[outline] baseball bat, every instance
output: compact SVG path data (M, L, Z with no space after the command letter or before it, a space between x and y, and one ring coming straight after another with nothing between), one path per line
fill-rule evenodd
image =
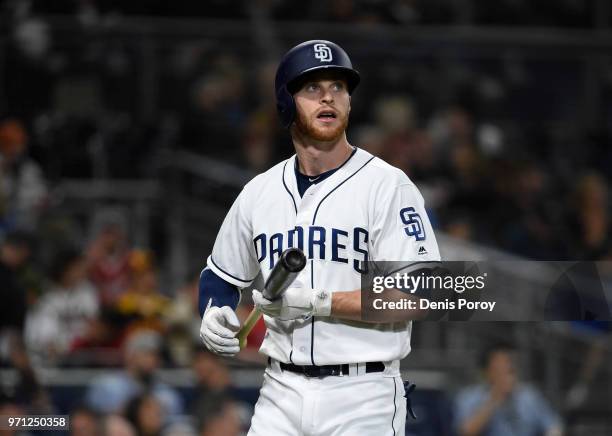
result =
M303 252L297 248L289 248L282 253L277 263L274 267L265 283L262 293L266 299L273 300L279 297L291 284L295 279L299 272L303 270L306 264L306 258ZM237 335L241 350L246 344L246 339L261 316L261 311L255 307L250 313Z

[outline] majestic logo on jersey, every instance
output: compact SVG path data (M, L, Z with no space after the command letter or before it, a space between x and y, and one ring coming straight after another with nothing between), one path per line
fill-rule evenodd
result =
M314 45L314 54L315 58L319 60L321 62L331 62L332 60L332 51L326 44L320 43Z
M417 241L421 241L426 239L425 230L420 216L413 207L405 207L400 212L400 217L402 221L405 226L404 230L408 236L414 236Z
M300 248L304 252L308 259L319 259L342 263L351 264L354 270L360 273L366 273L366 263L368 259L368 253L367 248L369 240L369 231L356 226L351 232L340 229L317 226L304 227L296 226L295 228L284 233L276 233L269 236L264 233L257 235L253 240L259 263L267 261L269 269L271 270L283 251L287 248L292 247Z

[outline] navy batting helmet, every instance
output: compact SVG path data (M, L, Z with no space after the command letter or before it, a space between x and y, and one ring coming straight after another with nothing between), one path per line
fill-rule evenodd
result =
M277 107L281 123L284 127L288 128L294 120L296 109L293 94L297 91L294 87L305 74L322 69L330 69L342 71L347 81L349 95L353 92L360 80L359 74L352 66L350 59L344 50L333 42L322 40L310 40L302 43L289 50L281 60L276 73L275 84Z

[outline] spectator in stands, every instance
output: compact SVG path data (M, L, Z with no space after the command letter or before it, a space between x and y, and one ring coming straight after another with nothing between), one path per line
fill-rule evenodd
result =
M53 405L50 397L45 389L39 381L37 375L32 367L29 357L25 350L22 346L15 346L11 351L10 361L15 371L14 385L10 389L11 400L15 405L23 408L25 414L50 414L54 413ZM1 389L5 386L0 386L0 395Z
M479 174L469 174L470 170L478 170L480 157L477 152L475 137L475 128L472 115L466 108L455 105L451 105L440 110L429 120L428 133L433 143L434 151L443 161L450 176L467 181L474 181L468 179Z
M196 431L193 425L188 421L181 421L174 423L170 424L163 429L162 436L197 436Z
M195 338L199 337L199 328L201 321L198 304L199 292L199 280L201 272L199 268L190 273L188 281L181 286L175 291L175 295L172 301L172 308L168 313L168 317L174 319L178 322L184 322L193 324L192 328Z
M495 344L483 353L481 363L485 379L483 383L463 389L456 398L455 415L455 425L459 436L535 436L539 435L554 436L561 435L561 425L560 420L543 397L532 387L519 383L513 346L507 344Z
M132 425L123 416L115 414L110 414L112 415L107 415L102 418L102 435L105 436L137 436L137 435Z
M121 346L124 339L125 320L122 316L111 309L107 308L103 308L98 316L89 320L82 336L78 338L72 343L72 347L70 353L70 364L78 366L120 366L123 360Z
M117 211L108 211L100 218L102 222L87 250L87 256L89 267L89 277L100 293L102 304L106 306L114 306L118 298L127 288L129 281L129 267L130 251L126 235L126 226L122 216Z
M433 160L431 141L426 133L417 128L417 114L414 102L406 97L387 97L377 101L375 105L375 118L378 126L382 128L385 135L383 152L381 157L389 163L402 169L412 178L420 174L427 173Z
M188 411L198 420L199 435L214 436L241 434L242 423L240 417L245 415L241 412L250 407L237 400L234 394L230 373L228 368L222 359L199 345L195 351L195 356L193 360L193 369L196 381L195 397Z
M198 422L198 432L199 436L238 436L242 434L241 424L238 407L235 402L228 397L221 397L213 404L204 404L202 410L198 409L195 415Z
M26 317L27 305L26 288L22 286L17 273L23 269L30 259L33 241L30 235L22 232L12 232L7 235L0 248L0 363L10 365L16 372L16 381L11 393L15 407L22 404L25 410L34 413L53 413L49 397L38 381L36 374L33 369L23 341L23 331ZM0 382L0 397L4 387Z
M572 251L576 259L591 260L601 260L605 258L612 258L612 229L610 223L608 204L609 189L605 179L597 173L588 173L579 179L574 192L574 203L570 208L572 215L572 225L573 231L570 233L577 236Z
M194 81L191 91L192 106L190 111L183 117L184 121L182 143L188 147L214 155L221 153L226 156L237 150L236 145L240 143L240 132L246 117L245 105L245 79L240 60L228 50L218 55L210 54L207 58L207 71ZM237 153L231 157L238 158ZM210 138L215 138L213 143Z
M29 260L31 253L31 238L28 234L21 232L13 232L6 235L0 246L0 300L3 304L0 304L0 362L8 359L11 349L16 346L21 346L27 307L27 299L26 290L19 280L18 272Z
M444 231L450 236L460 240L469 241L473 239L475 231L471 221L469 217L469 213L456 210L457 211L453 211L452 216L447 217Z
M354 134L356 139L354 143L360 144L360 148L365 150L376 156L382 157L385 153L385 130L377 125L362 125L357 128Z
M198 340L199 334L199 328L201 321L199 314L198 299L198 290L200 270L189 275L192 278L182 286L177 289L165 314L164 322L167 329L166 340L169 356L173 364L184 367L190 365L197 350L194 351L193 342Z
M141 330L135 332L128 338L124 347L125 370L118 374L102 376L92 382L86 394L86 403L95 410L101 413L120 413L124 411L129 401L146 391L150 391L160 402L169 416L174 416L183 412L182 400L176 391L157 379L155 372L160 367L160 354L162 343L162 338L157 332L149 330Z
M100 420L96 413L90 409L83 407L78 407L70 413L70 436L102 436L100 422Z
M192 367L195 377L196 384L194 393L195 397L195 401L190 407L192 414L208 413L209 411L214 409L216 403L222 398L228 396L231 388L231 382L229 370L220 357L210 352L199 344L196 348Z
M47 187L40 166L27 156L28 135L21 121L17 119L6 119L0 123L0 230L19 228L34 229L38 221L39 214L43 208L47 194Z
M130 328L146 328L161 331L165 330L161 320L170 307L170 299L159 292L157 274L151 253L143 250L132 250L129 257L129 284L127 290L118 298L116 307L119 312L130 320Z
M585 352L581 353L580 368L576 373L576 377L572 377L571 385L567 392L565 399L565 409L574 412L580 409L592 411L607 410L607 404L602 404L593 394L597 391L596 387L602 382L607 383L608 377L605 370L609 364L607 357L611 346L612 321L573 321L570 325L574 333L580 335L588 341L588 348Z
M0 416L24 417L26 413L25 409L19 405L9 397L0 390ZM31 434L22 432L16 430L7 429L0 433L4 436L28 436Z
M554 200L555 196L551 191L548 178L540 166L530 162L523 162L513 170L511 178L514 182L507 187L508 196L504 198L500 195L502 205L496 207L506 209L504 214L501 210L495 221L504 223L502 247L515 253L535 259L547 260L552 259L556 260L565 258L565 252L558 242L557 235L563 233L560 222L563 216L562 210L559 210L559 202Z
M71 248L60 251L56 256L51 267L50 276L53 285L48 291L44 293L27 319L26 330L26 338L29 348L40 357L45 358L45 364L60 360L68 354L74 342L84 334L89 321L97 317L99 309L98 295L92 285L88 282L85 257L77 250Z
M493 187L489 175L489 162L477 145L475 138L475 128L473 116L467 109L459 106L451 105L438 112L429 122L429 134L432 139L434 154L438 157L434 171L430 171L441 185L445 187L439 211L446 230L463 239L472 238L485 243L491 243L491 235L499 232L499 220L492 220L491 215L502 201L497 193L492 192Z
M157 397L148 391L134 398L128 403L125 414L128 420L134 427L139 436L161 436L161 432L165 418L165 411L163 406Z
M250 114L245 124L244 132L241 144L245 166L250 170L258 173L267 170L271 165L273 156L275 125L276 119L269 116L269 113L260 111Z

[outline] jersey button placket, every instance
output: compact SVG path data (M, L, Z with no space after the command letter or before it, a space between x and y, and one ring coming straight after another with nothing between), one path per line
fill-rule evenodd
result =
M311 329L309 321L297 321L294 325L292 336L292 342L293 352L292 361L297 364L310 364L310 355ZM310 275L311 262L307 262L306 266L301 274L308 278L308 281L303 284L309 287L310 279L309 281ZM305 254L308 255L307 251Z
M317 205L318 198L317 194L320 188L319 186L313 185L306 191L298 208L296 219L296 226L301 226L304 230L304 252L307 257L309 256L308 241L309 229L312 223L314 212ZM310 322L307 322L293 330L292 334L293 354L292 361L304 364L310 364L311 358L310 354L311 332ZM310 269L313 263L309 260L301 274L309 280L304 284L310 287Z

